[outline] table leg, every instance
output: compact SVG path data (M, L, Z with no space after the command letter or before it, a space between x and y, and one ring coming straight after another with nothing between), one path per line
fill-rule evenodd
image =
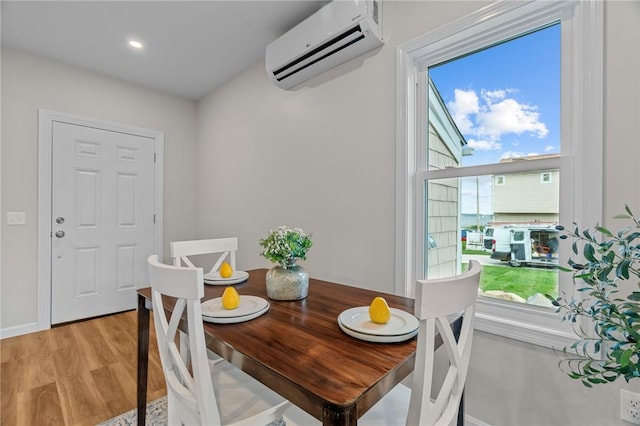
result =
M137 422L138 426L145 426L146 416L147 383L148 371L149 333L149 328L150 324L149 311L146 306L146 300L144 296L138 294L138 348L137 371Z
M336 426L340 425L349 426L357 426L357 411L356 406L351 407L351 409L337 409L337 407L326 405L323 408L323 417L322 422L323 426Z
M459 405L458 415L457 420L457 426L463 426L464 424L464 393L463 391Z
M463 391L460 401L458 410L457 423L458 426L464 426L464 393ZM461 315L454 323L452 329L456 342L459 339L462 326L463 317Z

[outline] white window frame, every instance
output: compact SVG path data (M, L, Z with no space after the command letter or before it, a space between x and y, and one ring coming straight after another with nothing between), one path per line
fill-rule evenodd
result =
M495 176L495 185L498 186L504 186L506 183L506 176L504 175L499 175Z
M603 95L603 3L597 0L559 1L497 2L397 47L396 167L396 265L395 292L412 297L415 280L424 277L424 206L422 189L426 175L430 179L502 174L524 171L562 169L561 192L573 196L560 198L560 220L590 225L602 222ZM426 123L416 117L426 117L426 70L431 66L489 46L495 43L554 22L561 21L562 58L561 63L561 156L525 162L472 166L463 168L426 171ZM480 297L478 301L476 329L547 347L561 348L575 341L575 335L552 309ZM559 290L573 293L570 274L559 273ZM560 250L560 263L565 264L570 254L570 244L563 244Z
M553 179L552 176L552 172L541 172L540 177L540 183L543 184L547 184L552 183ZM546 178L545 180L545 176L548 176L547 180Z

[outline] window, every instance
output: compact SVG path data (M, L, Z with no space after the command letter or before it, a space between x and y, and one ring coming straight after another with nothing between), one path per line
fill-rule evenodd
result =
M535 256L540 261L556 256L555 261L566 262L571 248L557 245L557 240L547 225L554 222L596 223L600 221L602 209L602 49L603 43L602 4L595 0L586 0L581 2L499 2L400 46L398 66L398 108L401 112L397 142L399 156L397 180L398 196L397 215L396 292L412 296L416 279L445 276L460 273L462 266L460 231L467 219L459 208L464 196L471 196L479 206L487 190L493 191L491 201L494 212L510 204L513 216L505 217L505 223L516 218L531 225L508 235L519 238L522 256ZM471 161L482 157L473 153L459 128L447 124L447 114L453 116L429 74L435 67L551 27L556 27L562 62L559 77L559 144L548 152L531 154L525 159ZM546 346L561 347L572 341L572 334L567 324L561 322L554 310L526 303L515 303L489 297L479 297L477 327L482 330ZM489 240L486 233L480 250L497 251L506 227L496 226ZM527 212L514 209L537 193L541 192L537 216L526 216ZM559 274L555 285L559 291L571 291L570 276ZM518 266L519 259L507 248L504 259ZM438 248L429 247L429 234L438 240ZM516 199L512 191L519 187L524 196ZM504 94L484 93L491 101ZM478 224L483 212L478 208L476 214Z

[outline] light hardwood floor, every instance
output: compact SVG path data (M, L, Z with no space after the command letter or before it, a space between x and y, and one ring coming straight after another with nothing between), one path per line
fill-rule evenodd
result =
M136 407L137 315L136 311L121 313L63 325L41 332L0 340L0 389L1 411L0 424L4 426L94 425ZM148 392L148 402L167 394L155 338L154 328L151 322Z

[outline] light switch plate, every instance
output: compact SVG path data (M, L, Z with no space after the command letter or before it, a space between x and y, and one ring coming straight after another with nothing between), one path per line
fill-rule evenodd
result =
M7 212L7 225L11 226L20 225L25 225L26 223L26 216L25 212Z

